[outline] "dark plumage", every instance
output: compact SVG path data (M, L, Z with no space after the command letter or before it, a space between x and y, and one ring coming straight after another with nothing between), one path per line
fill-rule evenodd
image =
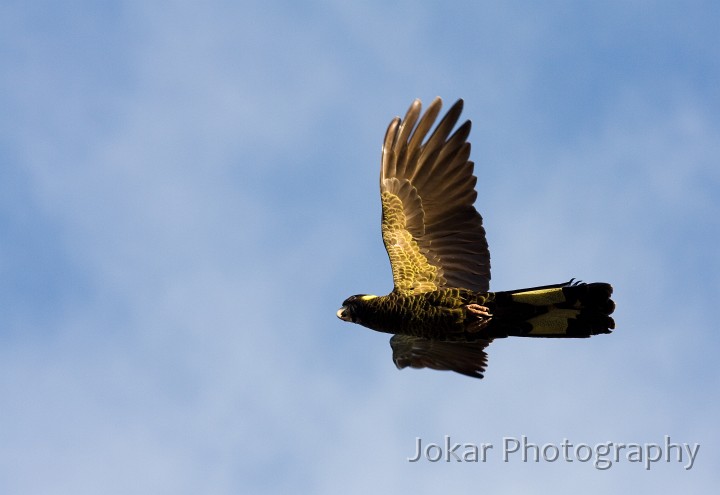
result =
M437 97L421 117L421 102L415 99L404 119L395 118L390 124L384 140L380 181L382 209L382 235L392 268L395 289L387 296L359 295L346 299L336 315L341 319L394 335L390 340L394 361L398 368L410 367L449 370L482 379L487 360L484 349L493 339L511 336L578 338L609 332L614 328L612 286L604 283L568 283L504 292L489 292L490 258L481 217L473 205L476 198L473 162L469 161L470 145L467 141L471 125L468 120L450 135L462 112L462 99L455 103L427 138L443 102Z

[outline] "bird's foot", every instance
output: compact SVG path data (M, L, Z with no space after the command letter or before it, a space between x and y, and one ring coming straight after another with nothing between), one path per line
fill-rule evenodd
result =
M478 304L470 304L465 308L471 313L477 317L477 320L473 321L466 329L470 332L477 332L488 326L493 315L489 312L489 308Z
M466 306L467 310L468 310L479 317L492 317L492 314L489 313L489 308L478 304L470 304Z

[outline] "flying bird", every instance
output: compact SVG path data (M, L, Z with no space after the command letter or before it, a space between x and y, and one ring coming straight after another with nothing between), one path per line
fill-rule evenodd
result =
M421 100L414 100L403 119L396 117L388 126L382 149L380 184L382 211L381 226L383 241L390 260L394 284L393 292L384 296L361 294L348 297L337 312L339 319L392 335L390 341L394 362L398 369L407 367L454 371L471 377L482 378L487 364L486 348L494 339L512 336L527 337L582 338L611 332L615 325L611 315L615 308L610 284L569 282L502 292L489 292L490 256L481 216L473 206L477 195L468 139L472 122L466 121L453 132L462 112L463 101L458 99L430 133L442 107L442 101L438 96L422 114Z

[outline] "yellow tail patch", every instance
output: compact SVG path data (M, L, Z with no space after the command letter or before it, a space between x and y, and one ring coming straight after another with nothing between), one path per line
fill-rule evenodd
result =
M548 313L531 318L527 321L532 325L532 329L528 335L562 335L567 333L568 324L568 320L576 318L578 314L578 310L566 309L553 309Z
M552 288L516 293L512 294L512 298L514 302L530 304L536 306L547 306L567 302L561 288Z

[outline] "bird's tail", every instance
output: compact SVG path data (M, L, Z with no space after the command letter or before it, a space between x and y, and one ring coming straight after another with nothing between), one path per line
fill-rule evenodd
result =
M571 281L567 283L495 293L494 307L490 308L494 321L491 327L500 336L549 337L564 338L583 338L610 332L616 326L611 315L616 307L611 298L613 289L609 283L575 283Z

